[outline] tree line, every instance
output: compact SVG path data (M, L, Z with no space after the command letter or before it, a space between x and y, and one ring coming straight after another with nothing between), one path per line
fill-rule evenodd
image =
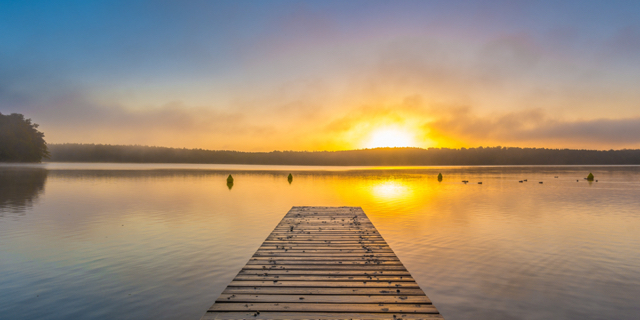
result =
M448 148L384 148L338 151L288 151L254 152L176 148L130 145L80 144L50 144L51 161L64 162L117 162L140 163L192 163L217 164L304 165L369 166L418 166L441 165L616 165L640 165L640 149L607 150L548 149L544 148L493 147L462 148L458 149Z

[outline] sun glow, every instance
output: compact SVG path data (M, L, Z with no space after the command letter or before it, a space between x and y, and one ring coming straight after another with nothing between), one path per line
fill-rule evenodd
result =
M376 130L371 134L371 138L365 146L367 148L394 147L412 147L416 146L413 135L410 133L408 131L396 128L385 128Z

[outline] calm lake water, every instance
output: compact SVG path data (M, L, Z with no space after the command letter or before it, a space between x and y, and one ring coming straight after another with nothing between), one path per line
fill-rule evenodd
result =
M388 168L189 165L79 164L53 163L21 166L0 165L0 319L199 319L292 206L361 206L414 277L446 319L640 319L640 166L536 167L450 167ZM226 184L227 174L233 174L236 182L230 190ZM582 179L591 171L599 181L590 183ZM288 172L293 172L293 183L287 183ZM445 177L441 183L435 178L440 171Z

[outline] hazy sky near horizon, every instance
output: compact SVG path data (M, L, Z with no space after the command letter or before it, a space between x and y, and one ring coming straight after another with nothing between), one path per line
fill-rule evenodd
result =
M0 113L22 113L39 124L49 143L65 142L131 144L251 151L290 150L335 150L378 146L374 140L390 139L390 144L423 147L450 147L501 146L611 149L640 147L640 2L636 1L6 1L0 0Z

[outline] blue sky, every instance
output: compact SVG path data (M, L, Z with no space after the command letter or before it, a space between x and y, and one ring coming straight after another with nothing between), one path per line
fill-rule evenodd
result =
M475 1L43 1L0 1L0 113L21 112L40 124L49 143L73 142L152 145L253 151L347 149L365 147L368 137L381 130L402 131L412 136L412 145L453 147L487 145L585 148L640 148L640 4L636 1Z

